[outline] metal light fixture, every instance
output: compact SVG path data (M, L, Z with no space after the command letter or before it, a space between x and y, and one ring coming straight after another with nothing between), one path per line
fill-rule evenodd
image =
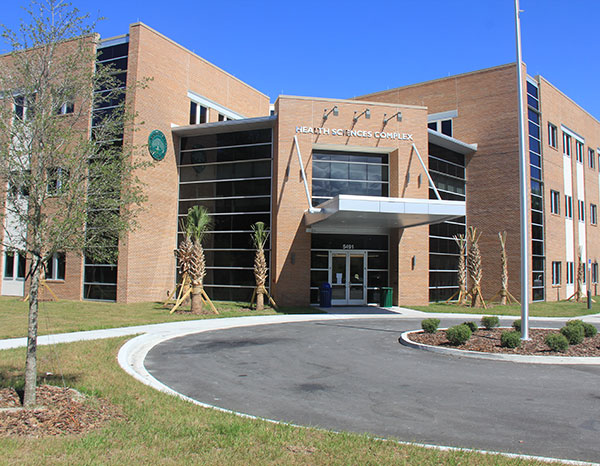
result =
M383 121L384 125L388 123L389 121L395 117L397 117L397 121L400 122L402 121L402 115L401 111L398 111L398 112L388 118L386 118L387 114L384 114L384 119Z
M368 108L359 114L358 115L356 110L354 113L353 121L356 122L357 122L361 115L362 116L364 114L366 119L370 119L371 114L369 109Z
M330 113L334 114L332 115L337 117L339 114L339 110L337 106L334 106L329 112L327 108L324 109L323 120L327 120L328 117Z

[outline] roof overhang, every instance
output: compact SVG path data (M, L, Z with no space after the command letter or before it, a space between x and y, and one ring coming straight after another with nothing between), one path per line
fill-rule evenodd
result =
M208 134L214 134L241 131L268 128L273 127L277 119L277 115L264 117L248 118L241 119L192 125L180 126L172 126L171 130L173 134L182 137L196 136Z
M405 228L438 223L461 217L466 215L466 201L460 201L379 197L346 195L339 195L319 205L312 211L305 211L305 224L312 232L321 233L343 233L384 234L394 229Z
M461 154L467 155L471 155L477 151L477 144L469 144L436 131L428 128L428 133L429 143L434 144Z

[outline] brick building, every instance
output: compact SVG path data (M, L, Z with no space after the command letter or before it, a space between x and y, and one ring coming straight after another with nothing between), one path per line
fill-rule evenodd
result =
M192 205L205 205L215 223L205 242L208 272L204 286L213 300L249 300L253 290L251 224L263 220L272 232L267 248L270 292L280 305L304 305L318 302L318 287L325 282L332 284L334 305L377 303L379 287L392 286L395 304L418 304L447 299L456 292L458 249L452 237L472 225L482 231L483 293L487 299L500 289L500 261L498 232L506 231L511 294L519 297L519 207L517 86L515 64L511 64L376 93L349 100L279 96L271 107L268 97L139 22L124 36L105 40L99 43L98 61L115 63L124 85L148 76L154 79L146 89L129 89L126 97L145 124L142 131L122 135L124 139L137 145L146 143L151 132L158 130L167 138L166 157L138 175L146 185L147 205L138 228L119 241L119 264L92 264L77 255L57 258L50 286L59 296L72 299L102 299L126 302L161 300L175 285L177 272L174 254L178 239L178 222ZM565 299L573 293L579 252L583 261L591 260L591 273L584 277L596 286L600 253L597 211L599 201L600 123L546 80L525 75L530 165L530 229L533 300ZM3 256L2 294L23 294L18 261L7 250Z

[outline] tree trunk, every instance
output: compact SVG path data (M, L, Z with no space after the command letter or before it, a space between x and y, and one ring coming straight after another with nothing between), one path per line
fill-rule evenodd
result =
M258 291L257 293L256 300L256 310L259 311L263 311L264 309L264 295L262 291Z
M191 312L197 314L201 314L203 311L203 303L201 291L202 291L202 286L196 285L192 285L191 298Z
M25 408L33 408L36 404L37 370L37 345L38 323L38 297L41 274L41 260L38 256L33 256L31 270L32 270L29 294L29 305L28 336L25 374L24 401L23 403Z

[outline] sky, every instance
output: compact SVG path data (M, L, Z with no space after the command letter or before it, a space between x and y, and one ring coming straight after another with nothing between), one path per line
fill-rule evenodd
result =
M158 1L124 0L73 0L73 6L95 18L104 17L97 25L97 31L105 38L126 33L129 24L141 21L269 96L273 103L279 94L320 97L347 98L516 61L514 14L514 0L348 0L344 1L312 0L295 1L183 0ZM599 36L600 0L520 0L523 57L530 75L542 75L600 121L600 55ZM22 9L29 1L16 0L2 6L0 23L12 29L18 29L20 20L27 17Z

